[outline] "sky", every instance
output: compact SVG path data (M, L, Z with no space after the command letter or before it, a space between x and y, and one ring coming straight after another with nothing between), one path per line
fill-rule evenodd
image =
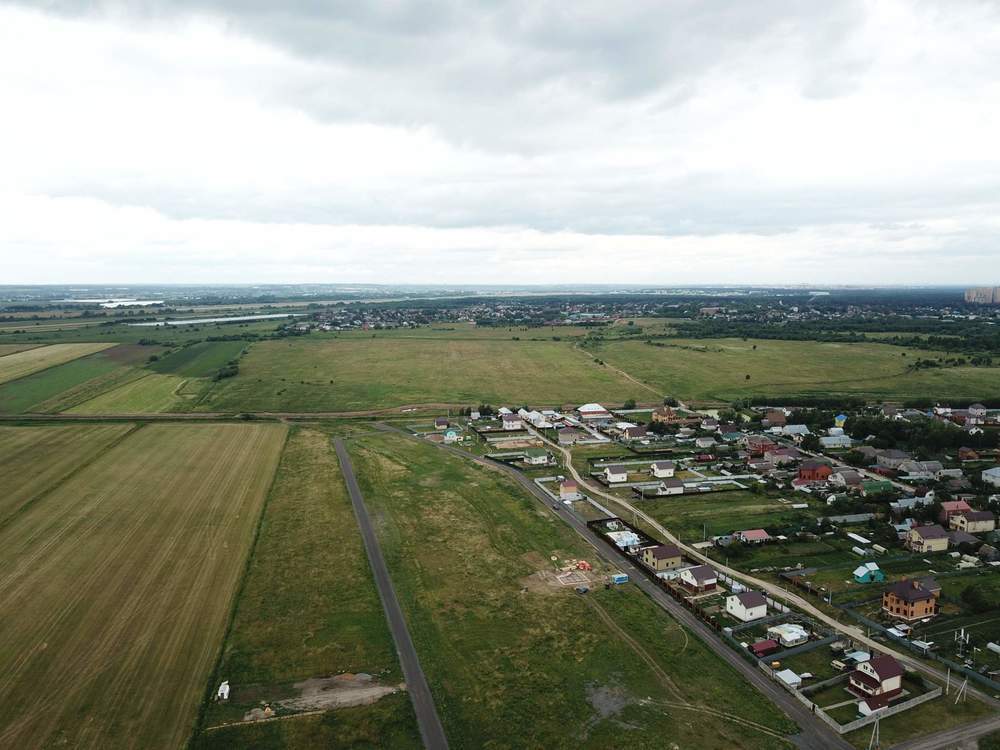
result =
M839 2L678 0L545 2L170 0L0 2L0 283L184 283L743 284L1000 284L1000 1L946 0Z

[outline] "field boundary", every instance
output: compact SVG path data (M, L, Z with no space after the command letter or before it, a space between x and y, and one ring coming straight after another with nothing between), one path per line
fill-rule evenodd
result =
M205 688L205 695L200 703L191 734L186 744L188 748L192 747L197 736L206 730L204 726L206 712L213 693L213 686L218 678L225 648L231 634L239 604L243 594L251 566L256 555L263 521L270 502L283 456L288 444L292 429L286 428L284 437L275 468L268 485L254 529L253 535L238 583L233 593L233 598L223 635L221 639L209 679Z

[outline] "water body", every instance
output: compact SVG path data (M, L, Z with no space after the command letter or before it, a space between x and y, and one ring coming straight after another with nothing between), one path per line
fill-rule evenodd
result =
M303 316L303 313L284 313L280 314L268 314L241 316L191 319L184 319L160 321L143 322L128 324L133 326L148 327L164 325L173 325L171 326L203 324L219 322L237 322Z

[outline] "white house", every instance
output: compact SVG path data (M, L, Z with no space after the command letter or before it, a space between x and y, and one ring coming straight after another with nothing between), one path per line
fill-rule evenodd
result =
M560 483L559 491L560 499L565 501L568 500L579 500L582 496L579 491L578 483L574 479L567 478Z
M1000 466L998 466L982 471L981 477L983 482L996 487L1000 487Z
M662 480L657 488L657 495L679 495L684 493L684 486L681 480L674 478L669 478Z
M548 451L543 448L529 448L525 450L523 460L525 464L546 466L550 461L550 455Z
M717 444L716 440L712 437L708 436L705 436L696 438L695 443L696 447L703 449L710 448L716 446Z
M227 680L222 682L221 682L217 690L217 700L225 701L229 701L230 692L230 688L229 681Z
M753 591L748 591L729 595L726 599L726 612L743 622L748 622L766 617L767 611L767 605L765 597L759 592Z
M807 642L809 638L809 631L800 625L793 623L783 623L781 624L772 626L767 629L767 636L779 641L781 645L787 648L796 646Z
M585 423L600 423L607 424L611 422L613 417L609 411L601 405L596 403L590 403L579 406L576 411L581 421Z
M903 668L892 656L881 655L858 664L850 676L848 689L863 700L864 708L859 704L862 713L869 713L884 707L894 698L902 694L902 684Z
M676 469L675 463L671 461L656 461L651 463L650 471L653 477L661 479L674 477Z
M698 592L702 591L715 590L717 583L717 574L710 566L704 565L699 565L683 569L680 574L680 580L683 585L689 589Z
M852 447L853 443L852 439L846 435L833 435L829 436L824 436L819 438L821 446L824 448L848 448Z
M508 414L504 414L501 416L502 424L504 430L519 430L523 429L523 423L521 417L515 414L512 413Z
M626 482L628 477L626 467L619 465L610 465L604 467L605 480L610 484L615 483Z

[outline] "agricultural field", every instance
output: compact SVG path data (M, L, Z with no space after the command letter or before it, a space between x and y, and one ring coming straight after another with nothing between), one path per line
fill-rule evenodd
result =
M217 658L263 505L285 438L285 427L273 424L162 425L144 426L52 489L0 531L0 699L4 707L0 747L180 748L188 741L210 675Z
M238 359L242 351L249 345L245 342L233 341L223 342L201 342L180 348L152 363L149 368L156 372L188 378L210 378L231 360Z
M679 746L706 748L768 748L788 746L783 736L795 729L780 713L708 649L630 584L607 591L599 586L583 597L551 580L554 562L583 557L593 560L592 550L505 476L421 442L391 434L353 439L349 447L380 536L389 568L452 747L562 747L657 746L666 735Z
M64 425L48 427L29 426L17 427L0 427L0 475L3 479L3 490L0 494L0 528L4 527L12 516L48 491L79 468L87 464L134 428L132 424L108 425Z
M267 700L279 714L333 707L334 691L328 691L317 703L286 709L280 701L299 698L295 683L347 673L365 673L377 676L376 686L387 691L403 680L394 649L329 435L314 428L292 428L278 469L218 671L218 679L228 679L233 690L229 704L210 703L205 728L242 720L243 715ZM260 729L257 725L241 724L201 732L195 747L265 747L268 735L290 731L281 748L312 748L322 735L324 746L348 747L351 742L398 747L420 747L419 735L407 694L389 692L370 706L335 708L336 717L313 728L315 717L302 717L291 722L278 722L285 728L304 722L307 729Z
M848 394L892 398L988 397L1000 395L1000 369L971 367L939 368L907 372L907 364L919 358L936 358L941 353L874 343L853 344L803 341L723 339L677 339L655 346L637 342L607 342L592 352L612 366L621 368L637 379L677 398L728 401L760 394L810 394L829 395Z
M35 348L40 345L34 344L0 344L0 357L11 354L30 349Z
M207 411L337 411L378 409L418 403L500 404L507 403L558 404L602 399L614 404L635 396L643 390L564 342L446 340L312 338L260 341L241 359L239 375L219 382L198 407Z
M6 383L42 370L59 365L113 346L109 343L81 343L79 344L56 344L48 346L33 348L0 357L0 383Z
M141 377L130 380L117 387L102 393L67 410L69 414L134 414L185 411L190 408L191 400L180 393L188 381L178 377L147 372Z

